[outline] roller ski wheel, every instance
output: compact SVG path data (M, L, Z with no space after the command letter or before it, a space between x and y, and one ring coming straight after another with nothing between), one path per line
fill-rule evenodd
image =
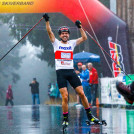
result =
M96 122L92 122L88 120L86 122L87 125L102 125L107 126L107 124L105 120L100 121Z
M68 122L64 121L62 125L63 127L63 133L66 134L67 132Z

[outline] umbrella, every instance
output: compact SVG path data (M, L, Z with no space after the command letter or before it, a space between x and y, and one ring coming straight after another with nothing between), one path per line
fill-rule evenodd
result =
M100 56L96 54L83 51L83 52L78 53L74 54L73 58L74 62L86 62L84 63L89 62L100 62Z

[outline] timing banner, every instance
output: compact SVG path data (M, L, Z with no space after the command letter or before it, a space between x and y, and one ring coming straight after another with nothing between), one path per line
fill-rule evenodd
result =
M63 14L68 17L68 18L74 22L77 20L81 21L84 28L87 31L94 37L95 37L93 33L95 33L98 39L97 39L104 49L110 54L109 44L107 42L108 37L112 37L113 41L114 43L116 38L117 28L118 27L118 39L116 43L121 45L121 48L123 48L122 53L122 59L123 59L122 63L124 66L124 70L126 70L128 74L129 72L130 74L130 66L127 41L127 36L126 31L127 31L126 27L126 23L119 18L108 9L101 3L97 0L0 0L0 13L46 13L44 12L50 13L54 13L58 12ZM103 71L103 76L111 76L112 74L101 52L100 55L102 64L102 68L106 68ZM112 63L110 57L108 60L112 68Z

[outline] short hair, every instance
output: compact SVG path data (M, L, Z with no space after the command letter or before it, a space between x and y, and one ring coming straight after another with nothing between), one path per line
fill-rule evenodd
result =
M87 64L92 66L94 65L90 62Z
M82 65L82 67L86 67L86 65Z
M36 78L33 78L34 81L36 81Z

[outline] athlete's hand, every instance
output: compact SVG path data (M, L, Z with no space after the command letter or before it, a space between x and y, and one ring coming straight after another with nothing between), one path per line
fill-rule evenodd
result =
M81 22L78 20L76 20L75 25L79 28L81 28Z
M43 16L43 17L47 23L48 20L49 22L49 18L50 18L46 12Z

